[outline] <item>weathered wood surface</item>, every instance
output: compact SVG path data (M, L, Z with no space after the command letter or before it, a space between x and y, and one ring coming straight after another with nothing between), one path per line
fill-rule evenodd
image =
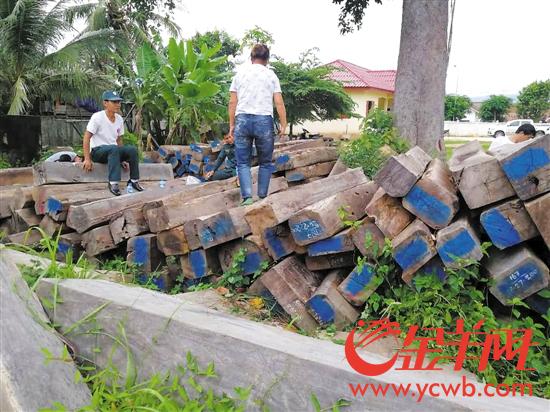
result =
M158 233L157 238L157 244L162 253L167 256L180 255L186 254L190 251L185 235L183 225L175 228L165 231Z
M296 244L292 236L289 228L286 222L275 226L265 229L261 236L263 242L270 256L276 261L281 259L294 253L303 253L307 252L303 248Z
M308 312L305 305L321 282L320 276L308 270L295 256L291 256L281 262L273 267L259 278L263 284L275 298L284 310L295 320L295 324L302 329L308 331L313 331L319 326L315 320Z
M352 230L352 239L356 247L364 257L375 259L382 253L385 242L385 236L375 223L374 219L370 217L367 217L362 220L360 225Z
M203 249L191 250L188 254L180 257L180 260L183 276L188 279L199 279L214 274L219 273L220 267L216 249L211 249L205 250Z
M273 152L273 161L280 155L284 153L292 152L301 151L314 148L326 147L326 143L322 140L318 140L300 141L286 142L281 144L277 143L275 144L275 148Z
M360 312L350 304L346 300L337 289L338 286L342 281L346 272L341 270L336 270L329 273L323 280L321 284L316 290L310 299L307 301L306 306L311 315L322 325L334 324L336 328L341 328L355 322L360 317Z
M127 243L127 262L136 265L138 272L148 274L154 271L157 271L164 262L163 256L157 246L157 234L144 234L146 235L137 236L130 238Z
M92 190L79 193L70 193L60 198L50 197L45 201L45 212L56 221L65 221L70 207L73 206L82 205L107 198L111 198L114 196L107 190L103 189L101 190Z
M15 232L21 232L26 230L34 226L39 226L41 219L41 217L37 216L32 208L26 208L24 209L19 209L14 211L13 216L13 221L12 225Z
M181 154L180 155L190 154L192 151L190 146L182 145L162 145L157 149L157 153L164 159L166 159L171 156L175 156L177 152Z
M380 284L380 280L376 275L376 271L375 267L368 263L363 263L363 264L356 266L350 274L342 281L338 287L338 290L347 301L356 306L362 306L373 292L377 289Z
M262 262L270 263L272 260L268 254L260 238L256 236L248 236L247 238L230 242L219 248L218 256L221 268L224 273L231 268L235 256L241 248L246 250L244 262L241 263L242 275L250 275L261 269Z
M461 266L461 261L456 259L466 259L470 261L480 261L483 257L480 241L476 232L466 217L462 217L439 231L436 236L436 247L441 259L446 266L452 268L456 268Z
M518 245L512 248L503 251L495 250L489 251L489 257L483 260L482 264L494 283L490 290L493 295L504 305L510 305L513 298L517 298L522 299L535 293L548 286L550 277L547 265L533 253L531 249L524 245Z
M208 216L203 217L191 222L190 228L186 223L185 228L185 232L188 237L188 240L193 239L190 243L191 249L196 245L195 240L199 243L199 247L208 248L236 239L243 237L251 233L250 227L244 218L245 215L251 206L233 208Z
M389 195L393 197L402 197L406 195L423 174L432 158L424 152L420 147L416 146L405 153L389 158L379 172L375 175L374 180Z
M449 163L449 167L454 181L465 201L470 209L474 209L488 205L510 197L515 196L515 192L499 163L495 157L485 153L479 142L476 140L459 147L455 149Z
M298 245L307 245L332 236L345 227L345 223L339 214L340 209L346 212L346 216L345 220L357 220L363 217L365 213L365 207L373 197L378 187L376 183L372 182L368 182L343 191L319 201L303 209L294 215L289 220L289 226L295 240Z
M82 164L65 162L42 162L33 166L34 180L34 184L38 185L62 183L77 183L108 182L108 170L106 164L94 163L92 172L83 171ZM140 175L140 181L148 181L173 180L173 174L171 166L167 164L151 164L144 163L139 165ZM123 169L122 174L121 181L126 182L129 178L129 172Z
M128 239L139 235L149 231L149 227L140 207L140 206L128 209L116 216L112 218L109 224L114 243L119 244Z
M11 217L15 210L27 208L32 206L32 187L26 187L8 186L4 187L0 186L0 219Z
M546 244L546 245L550 250L550 192L544 195L526 202L524 205L526 209Z
M240 189L234 189L208 195L203 197L195 198L177 206L166 207L164 206L152 209L145 210L145 217L148 223L150 230L155 233L182 225L189 220L197 218L201 216L208 215L232 208L237 207L241 201ZM269 189L269 193L274 193L278 191L287 189L288 185L285 178L276 178L271 180Z
M253 233L261 235L266 228L273 227L287 220L306 206L310 205L328 196L359 185L368 181L361 169L354 169L339 175L329 177L278 193L276 193L257 203L246 213L245 218L250 226Z
M11 199L17 196L17 188L13 188L0 188L0 219L7 218L11 217L12 213L10 206Z
M307 268L312 271L317 271L333 269L344 268L352 268L355 264L355 260L353 252L349 252L345 253L340 253L327 255L315 256L305 256L305 263Z
M189 192L189 196L193 196L196 190L197 186L186 186L184 181L178 179L167 183L166 188L156 188L137 193L128 194L96 201L82 205L73 206L69 208L67 219L67 225L72 228L81 233L94 226L109 222L111 218L132 207L139 206L149 202L157 200L176 192Z
M517 199L513 199L491 207L484 211L480 216L480 220L481 224L495 246L500 249L504 249L515 245L539 235L537 228L521 201Z
M330 161L297 168L290 170L285 171L285 178L290 182L300 182L313 177L324 177L328 175L331 171L336 161Z
M0 186L10 186L17 185L30 186L34 184L33 175L33 171L32 167L23 167L21 168L9 168L0 170Z
M404 230L414 219L413 215L408 212L402 205L399 199L390 196L380 187L367 206L365 210L369 217L373 218L376 225L384 235L387 238L392 239Z
M393 256L395 260L403 270L402 274L402 278L406 283L410 284L415 273L425 264L438 253L435 247L434 240L429 228L420 220L417 219L412 223L402 232L392 240Z
M42 236L40 232L36 230L29 230L25 231L8 235L7 240L11 243L29 246L35 245L39 243L42 238Z
M39 223L39 227L48 235L52 237L60 231L62 234L67 233L73 231L62 222L57 222L47 215L44 215Z
M274 164L277 171L283 171L297 168L324 162L335 161L338 157L337 149L333 147L320 147L318 148L306 149L302 151L290 152L281 153L274 158Z
M70 253L72 254L73 260L76 260L80 255L82 251L81 243L82 241L82 235L75 232L70 232L72 233L62 234L59 238L56 256L57 256L59 260L63 260L64 262L66 256Z
M457 212L459 207L459 201L456 193L456 189L452 181L449 169L440 159L433 159L427 170L422 177L413 187L403 199L402 203L405 208L420 219L429 226L435 229L439 229L446 226L450 223Z
M319 256L331 254L349 252L355 250L355 245L352 238L352 228L348 228L332 236L332 237L320 240L307 246L307 252L309 256Z
M340 174L346 171L350 170L351 169L347 166L345 164L340 157L338 159L335 164L330 173L329 176L332 176Z
M523 200L527 200L536 196L550 191L550 135L546 135L541 137L529 140L525 142L511 145L506 145L494 152L504 172L508 178L519 198Z
M192 159L188 167L188 170L192 173L196 175L198 175L202 174L203 170L203 165L202 160L200 160Z
M85 250L86 255L90 257L96 256L107 251L116 249L117 247L114 242L111 235L110 230L108 225L104 225L91 230L83 234L82 235L82 246Z

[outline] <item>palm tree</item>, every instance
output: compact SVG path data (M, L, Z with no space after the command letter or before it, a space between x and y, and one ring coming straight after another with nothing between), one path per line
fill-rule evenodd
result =
M16 115L26 113L39 99L56 98L70 100L80 96L96 96L112 83L112 77L98 72L89 65L87 56L93 53L108 52L116 37L114 31L110 29L91 31L78 36L56 51L56 48L67 33L74 30L66 16L71 6L66 0L61 0L54 4L46 0L1 0L0 5L0 79L0 96L8 109L8 114Z

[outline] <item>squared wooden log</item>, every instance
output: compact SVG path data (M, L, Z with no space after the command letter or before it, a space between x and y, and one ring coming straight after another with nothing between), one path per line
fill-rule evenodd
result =
M362 306L368 298L378 287L383 280L376 275L376 270L374 266L365 262L363 264L357 265L349 275L342 281L338 287L338 290L347 301L356 306Z
M20 196L20 188L12 187L0 187L0 219L5 218L11 218L13 210L10 205L14 200Z
M374 222L374 218L367 217L362 220L360 225L352 230L352 240L356 247L364 257L374 259L381 255L383 251L385 243L385 238L382 232Z
M106 164L94 163L94 169L90 172L84 171L81 165L76 163L60 162L41 162L33 166L34 180L35 185L53 184L57 183L100 182L108 183L108 170ZM140 181L146 181L173 180L173 174L171 166L167 164L148 164L144 163L139 165L140 177ZM126 182L129 178L129 172L123 169L122 174L121 181Z
M449 169L440 159L433 159L427 170L422 177L413 187L403 199L402 203L404 208L419 218L429 226L435 229L440 229L446 226L450 223L457 212L459 207L459 201L456 193L456 189L452 181Z
M456 259L466 259L475 261L479 261L484 257L481 249L481 245L477 234L467 218L462 217L439 231L436 236L436 247L441 259L446 266L452 268L457 268L462 264Z
M300 151L283 153L275 157L274 164L277 171L283 171L320 163L325 162L335 161L338 157L337 149L334 147L321 147L317 148L313 148Z
M333 269L353 267L355 263L354 253L350 252L345 253L341 253L328 255L316 256L305 256L305 263L307 268L312 271L317 271Z
M369 217L373 218L376 225L384 235L387 238L392 239L404 230L414 219L413 215L408 212L402 205L399 199L390 196L380 187L367 206L365 210Z
M345 164L340 157L338 159L335 164L330 173L329 176L332 176L340 174L346 171L350 170L351 169L347 166Z
M265 229L261 237L263 243L268 251L269 255L276 261L277 261L298 251L302 253L301 247L296 244L286 222L273 227Z
M31 229L26 231L17 233L11 234L7 236L7 240L11 243L23 245L28 246L32 246L38 244L42 238L42 234L39 231Z
M531 200L527 201L524 205L526 209L537 228L548 248L550 249L550 216L549 218L550 210L550 193Z
M15 210L29 208L34 206L34 202L32 196L33 189L32 185L27 187L14 187L14 196L8 199L9 204L9 208L13 213ZM0 187L0 199L4 202L5 200L2 195L1 186Z
M402 279L408 284L410 284L413 276L421 267L438 253L435 247L434 240L429 228L420 220L418 218L412 223L402 232L392 240L393 256L396 261L403 270Z
M71 253L74 261L76 261L82 252L81 241L82 243L82 236L75 232L71 232L60 236L58 243L57 251L56 255L59 260L65 260L67 255Z
M322 325L326 325L334 323L335 327L339 329L355 322L360 317L360 312L350 304L346 300L340 293L337 288L342 281L346 272L341 270L336 270L329 273L323 280L321 284L314 293L311 298L307 301L306 306L310 314Z
M220 248L218 254L220 264L223 272L228 271L231 267L235 256L241 248L246 250L244 262L241 263L242 275L251 275L260 270L263 262L271 262L272 260L265 249L261 240L256 236L250 236L244 239L232 241Z
M312 295L321 282L319 275L309 271L295 256L291 256L281 262L273 267L259 278L263 284L275 298L281 307L294 319L297 326L309 332L314 331L318 326L317 322L307 311L305 304Z
M144 273L148 274L158 270L163 263L164 259L162 254L157 247L157 234L144 234L146 235L137 236L130 238L127 243L127 262L136 265L139 273Z
M393 197L404 197L411 189L418 180L423 174L427 166L431 162L431 157L424 152L420 147L416 146L405 153L390 157L374 177L374 181L389 195Z
M495 206L491 207L483 212L480 216L480 221L485 231L488 235L495 246L500 249L504 249L515 245L539 235L538 230L524 206L522 202L518 199L514 199Z
M299 245L307 245L332 236L345 227L344 219L339 216L339 211L342 207L347 215L346 220L357 220L363 217L365 207L373 197L378 187L375 182L368 182L343 191L328 197L304 208L289 219L289 226L295 241Z
M34 184L33 173L33 167L22 167L20 168L12 168L0 169L0 186L11 186L18 185L31 186Z
M190 279L196 279L219 273L220 271L220 265L217 250L213 248L208 250L200 249L194 250L185 255L180 257L180 262L184 277Z
M149 227L140 207L134 207L126 210L119 214L119 215L112 218L109 224L114 243L119 244L128 239L139 235L149 231Z
M485 153L479 142L476 140L459 147L455 149L449 163L449 167L454 181L462 196L470 209L473 209L485 206L507 198L515 196L515 192L499 163L495 157Z
M138 273L135 277L136 282L143 285L154 286L159 290L165 293L169 293L173 288L175 284L175 281L171 274L165 269L159 272L149 273Z
M516 144L503 146L501 150L495 151L495 155L518 196L522 200L527 200L536 196L550 191L550 135L547 135Z
M210 145L208 144L200 144L192 143L190 146L191 152L193 159L202 162L204 158L208 156L212 153L212 149Z
M445 282L447 278L446 267L441 259L439 255L436 255L418 270L412 279L412 284L415 285L417 284L419 278L423 276L436 276L439 281Z
M34 226L39 226L41 219L41 217L37 216L33 208L27 208L23 209L19 209L14 211L13 216L13 227L15 232L21 232L26 230Z
M73 231L63 223L55 222L50 216L46 215L40 220L39 226L45 233L51 237L55 237L60 230L62 234L67 233Z
M265 229L275 226L286 221L295 214L305 207L314 203L328 196L353 187L368 181L361 169L355 169L338 175L329 177L305 184L295 188L271 195L265 199L256 203L247 213L245 217L251 229L254 234L262 234Z
M352 228L349 228L329 238L318 241L307 246L307 251L309 256L317 256L354 251L355 249L355 245L352 238Z
M157 243L158 247L162 252L165 256L183 255L189 253L189 247L187 243L183 226L181 226L165 231L157 233Z
M189 172L195 175L201 175L203 170L203 165L202 160L197 160L193 158L189 164L188 168Z
M199 246L206 249L235 239L241 238L250 234L251 230L244 217L251 206L238 207L217 213L211 216L202 218L196 220L194 226L195 229L191 239L195 233L198 240Z
M296 168L285 172L285 177L288 182L299 182L314 177L324 177L328 175L336 162L334 161L330 161Z
M85 250L85 254L89 257L93 257L105 252L116 249L117 247L114 242L110 232L109 225L104 225L91 230L83 234L82 235L82 245Z
M500 251L495 249L489 250L489 257L482 262L483 266L494 281L494 285L490 289L491 293L504 305L510 305L513 298L523 299L548 286L550 277L548 267L526 245L519 245L505 251Z

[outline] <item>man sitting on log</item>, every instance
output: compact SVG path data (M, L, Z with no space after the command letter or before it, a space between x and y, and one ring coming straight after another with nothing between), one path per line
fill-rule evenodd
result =
M234 176L236 176L236 167L234 137L228 134L223 139L224 144L213 166L213 169L205 174L205 178L208 180L224 180ZM225 166L220 169L220 166L225 162Z
M535 127L531 124L522 124L516 131L515 134L509 137L505 135L497 138L492 142L489 148L489 151L492 151L503 146L511 144L519 143L535 137L536 133Z
M121 168L130 169L130 179L127 183L137 191L145 190L139 185L139 162L137 149L132 146L122 144L122 136L124 132L123 119L119 114L122 97L115 91L105 91L102 97L105 110L93 114L87 126L83 143L84 160L83 165L84 170L91 171L93 167L93 162L108 164L108 189L116 196L121 195L119 184L121 177Z

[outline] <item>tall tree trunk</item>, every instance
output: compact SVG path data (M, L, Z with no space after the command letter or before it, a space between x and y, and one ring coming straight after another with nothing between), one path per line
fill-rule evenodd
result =
M448 0L403 0L402 25L394 104L395 122L401 136L407 139L413 145L417 145L432 155L439 155L443 152L443 135L445 84L448 59L447 48Z

